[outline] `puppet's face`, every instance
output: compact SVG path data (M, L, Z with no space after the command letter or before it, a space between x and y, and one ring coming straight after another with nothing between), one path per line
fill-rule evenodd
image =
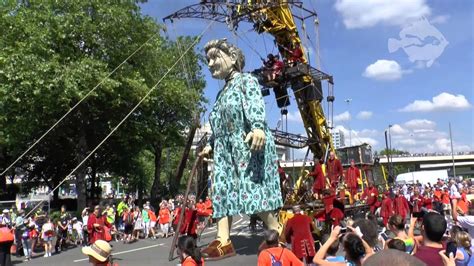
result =
M208 66L213 78L218 79L225 79L231 75L235 71L236 55L230 55L219 49L215 48L211 48L207 53Z

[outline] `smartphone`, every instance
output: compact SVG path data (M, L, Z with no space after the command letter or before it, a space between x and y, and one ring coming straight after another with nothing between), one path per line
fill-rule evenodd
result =
M414 218L422 218L423 216L423 212L414 212L413 215Z
M384 232L385 233L381 233L380 235L386 242L388 239L388 235Z
M347 228L346 227L342 227L340 230L341 235L342 234L345 234L347 232Z
M446 246L446 256L450 257L448 255L452 253L455 257L456 256L457 248L456 243L453 241L449 241Z

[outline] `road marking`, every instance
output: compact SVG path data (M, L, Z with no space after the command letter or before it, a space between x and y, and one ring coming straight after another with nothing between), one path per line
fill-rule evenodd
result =
M161 244L157 244L149 246L127 250L119 252L113 253L111 254L114 256L122 254L130 253L133 252L143 250L165 245L165 243L159 243ZM88 260L88 258L84 258L84 259L75 260L72 262L79 262Z
M238 221L233 223L233 225L236 225L240 223L243 219L244 218L240 218Z
M231 228L231 232L234 231L236 231L238 229L247 227L247 225L239 225L237 226L238 225L234 226L235 227ZM217 232L217 229L213 229L211 230L210 230L201 234L202 235L206 235Z

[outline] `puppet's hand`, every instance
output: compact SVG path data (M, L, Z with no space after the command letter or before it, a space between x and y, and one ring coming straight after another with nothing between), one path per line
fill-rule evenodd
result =
M199 154L200 157L208 157L210 154L212 150L212 147L210 146L206 146Z
M252 141L251 146L251 150L254 151L258 151L262 149L264 147L265 143L265 134L263 130L259 129L254 129L254 130L247 134L245 141L247 143L249 143L251 139Z

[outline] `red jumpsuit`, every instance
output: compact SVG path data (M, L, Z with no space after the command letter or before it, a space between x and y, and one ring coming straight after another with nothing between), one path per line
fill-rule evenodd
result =
M362 195L362 199L365 199L367 204L370 206L370 211L374 214L376 209L379 205L377 200L379 193L376 187L375 187L371 185L367 188L365 190L363 194Z
M312 191L313 189L313 193L318 193L316 194L321 195L322 190L325 188L325 178L322 169L321 164L317 163L315 164L313 171L309 175L314 177L315 179L314 181Z
M291 63L302 62L303 53L302 50L299 45L295 45L297 46L293 49L289 50L289 57L288 61Z
M358 180L360 177L360 172L358 168L354 166L354 167L351 166L346 170L345 181L350 192L352 197L357 193Z
M88 219L87 228L89 235L89 243L92 245L95 241L100 240L105 240L105 231L104 227L108 227L109 228L111 227L110 223L108 223L105 215L98 217L93 213L91 213ZM94 224L99 224L99 227L94 227Z
M323 202L325 206L325 209L319 212L314 215L314 218L319 220L320 221L326 221L330 220L333 226L340 225L340 223L344 218L344 212L340 209L336 207L333 206L335 202L341 204L336 199L334 195L330 195L323 198Z
M181 226L179 230L181 234L185 234L192 237L197 238L197 234L196 231L198 222L197 215L197 210L194 210L190 208L186 208L185 213L184 222Z
M314 226L310 217L306 215L302 214L295 214L292 218L288 220L285 229L285 235L287 243L291 243L293 253L301 260L306 257L306 261L311 261L311 257L315 256L315 251L314 240L312 236L312 231L314 230Z
M432 210L433 206L432 199L428 197L424 197L423 203L423 207L424 207L429 210Z
M272 68L274 72L274 73L278 78L279 74L280 76L284 67L284 63L283 62L279 60L275 60L275 61Z
M284 183L283 182L286 178L286 174L284 170L281 166L278 166L278 171L280 179L280 183Z
M339 226L341 221L344 219L344 213L339 208L335 208L331 211L330 216L330 217L332 221L332 225L335 226Z
M381 206L380 216L383 218L383 222L384 226L386 226L390 217L392 216L394 212L393 203L392 199L390 197L386 196L383 200Z
M327 175L329 178L332 187L335 188L337 187L339 180L337 179L341 176L343 176L343 168L341 163L340 160L336 159L331 160L331 159L327 161L326 167L326 171Z
M413 213L417 213L420 212L423 205L424 200L423 196L419 195L412 195L410 201L413 207L412 206L412 211Z
M405 197L402 195L397 195L395 198L394 202L394 206L395 214L399 215L405 220L409 210L409 206L407 201Z

